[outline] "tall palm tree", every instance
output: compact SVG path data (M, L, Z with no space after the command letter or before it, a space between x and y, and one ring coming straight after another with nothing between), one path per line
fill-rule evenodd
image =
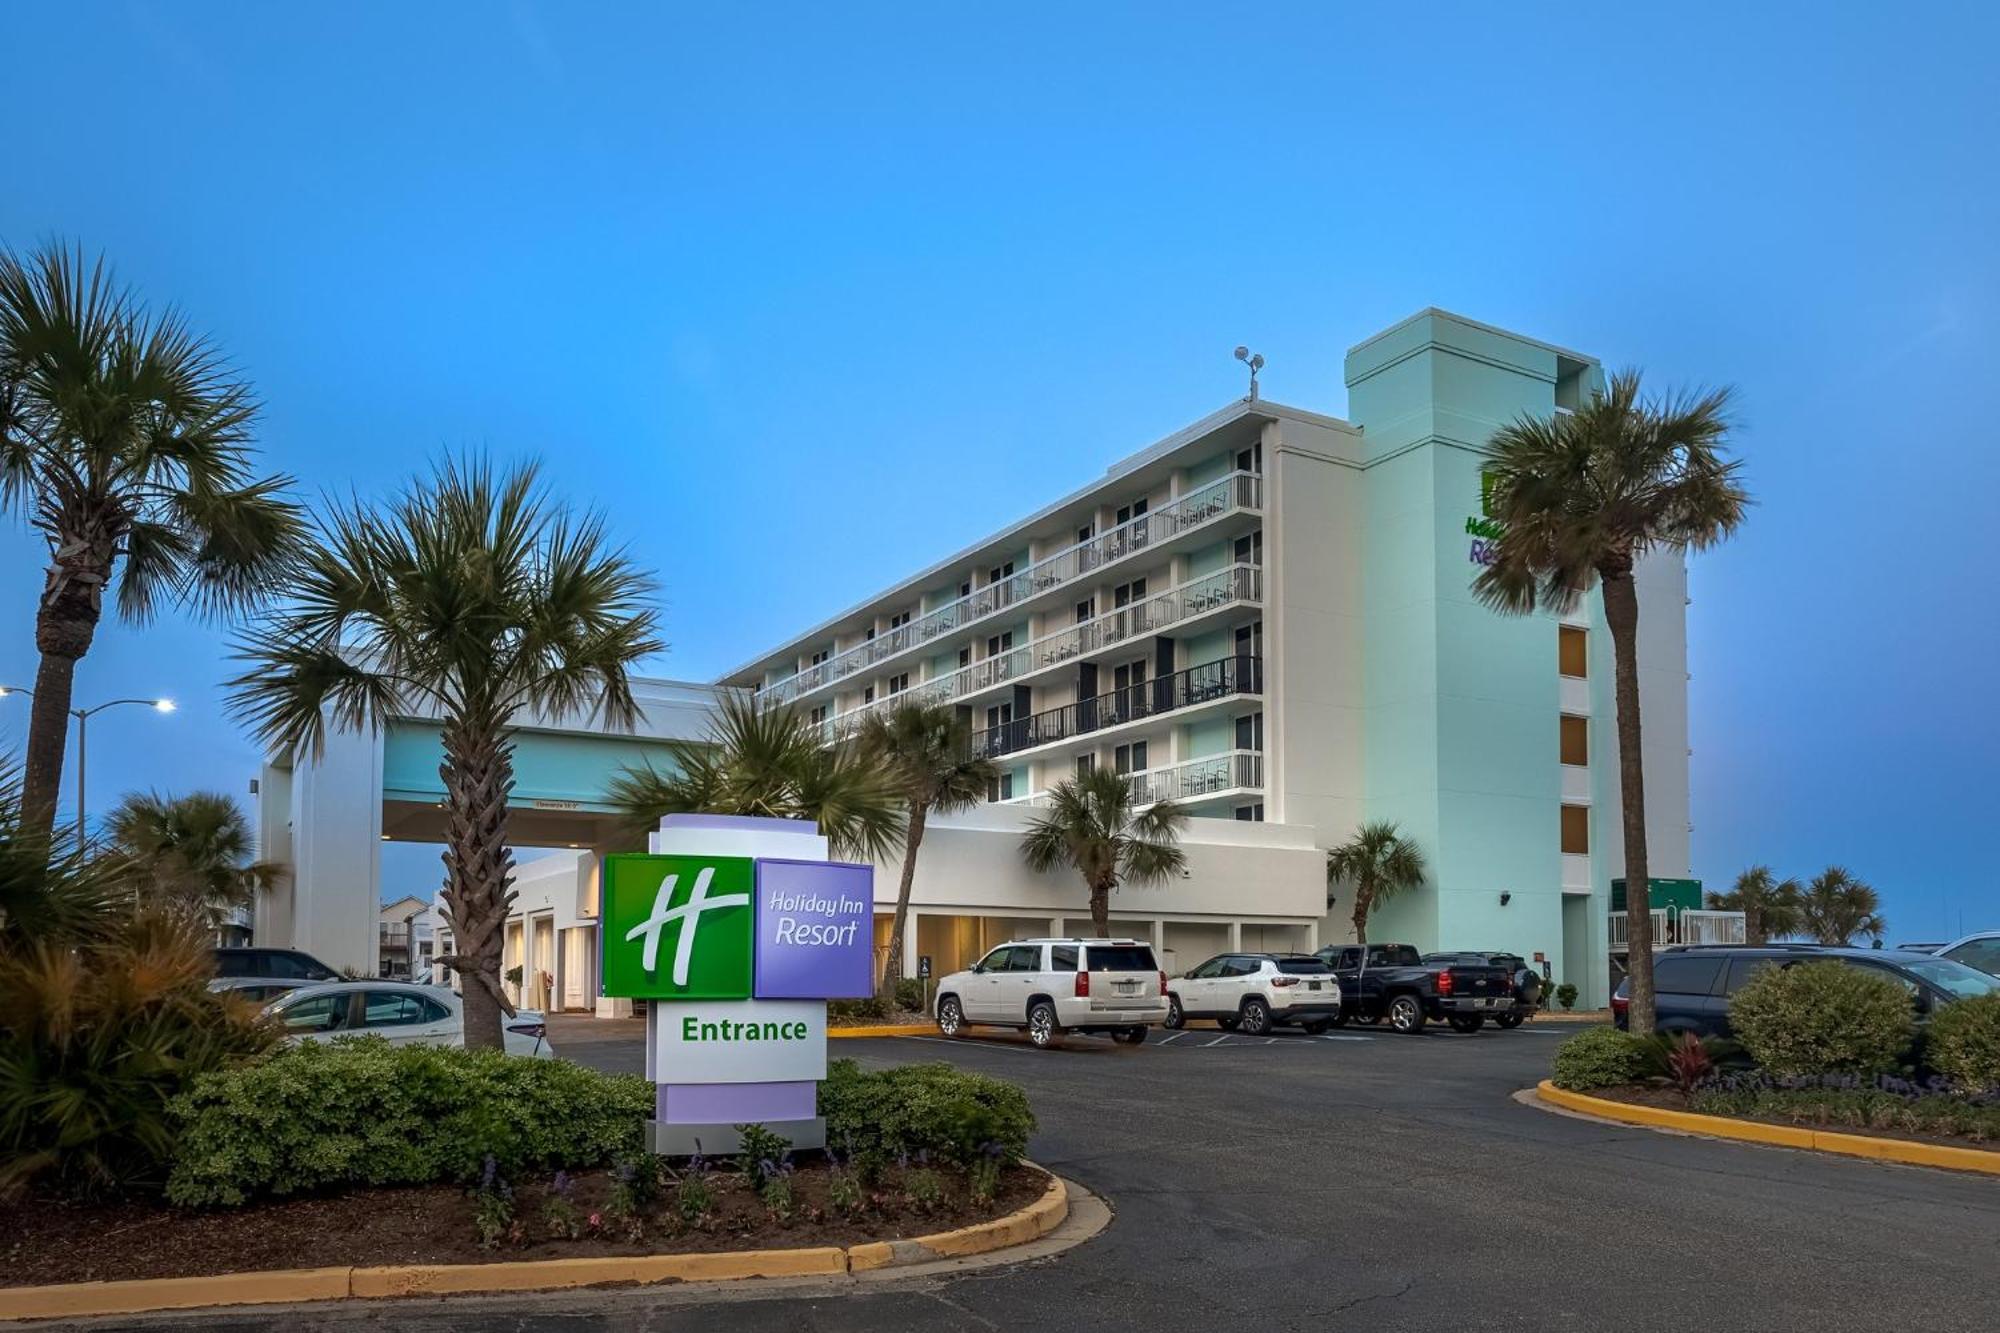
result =
M1800 885L1796 879L1778 880L1769 866L1758 865L1739 874L1731 891L1709 893L1706 898L1711 909L1744 912L1746 940L1751 945L1763 945L1773 937L1786 937L1797 933L1800 926Z
M1727 454L1729 391L1719 390L1642 400L1637 371L1613 375L1607 389L1576 410L1546 418L1524 417L1498 431L1490 442L1493 515L1502 527L1493 562L1475 579L1474 592L1490 606L1507 613L1571 609L1594 583L1601 585L1606 622L1612 640L1630 948L1630 1023L1633 1033L1650 1034L1654 1024L1653 963L1636 645L1639 611L1634 572L1637 562L1654 549L1699 550L1715 544L1739 527L1750 501Z
M1109 934L1109 895L1124 882L1142 885L1161 882L1185 869L1186 855L1177 844L1188 817L1169 801L1136 810L1127 778L1108 769L1094 768L1082 776L1061 781L1051 790L1047 812L1031 821L1022 841L1022 855L1030 868L1040 874L1066 867L1079 872L1087 888L1093 929L1100 938Z
M865 756L880 766L898 788L906 807L903 860L880 994L891 999L901 975L904 930L919 851L931 812L948 814L967 809L984 799L997 770L991 760L971 754L970 730L950 705L907 702L885 711L872 712L864 722L859 744Z
M795 705L763 706L752 694L723 693L703 741L674 740L664 743L673 769L664 773L649 763L622 771L610 783L606 801L621 812L630 833L649 831L664 814L709 813L814 820L836 857L868 859L891 851L900 827L900 796L884 772L852 743L831 743Z
M599 518L575 513L549 496L532 464L496 476L489 464L446 462L381 509L336 506L319 520L288 605L264 617L239 648L251 668L231 682L233 708L269 744L320 752L328 723L347 730L374 727L394 712L433 712L442 722L446 878L442 896L456 951L439 959L464 977L467 1046L500 1047L502 1014L515 1012L500 983L504 928L514 898L508 828L514 726L524 711L630 729L638 715L627 671L661 647L648 601L653 582L610 543Z
M106 862L58 830L53 842L23 833L22 789L18 766L10 756L0 755L0 959L42 944L62 951L105 935L130 897L117 883Z
M254 860L254 840L244 814L231 797L215 792L197 792L176 798L153 793L129 793L108 817L105 827L120 881L141 898L154 900L214 927L231 909L251 906L258 890L274 886L284 871L278 864Z
M1857 936L1879 936L1886 932L1886 922L1879 910L1879 896L1872 887L1856 878L1845 867L1831 866L1810 881L1799 896L1797 931L1825 945L1848 945Z
M46 543L49 555L36 615L37 672L24 765L24 833L46 840L52 827L63 762L75 669L92 645L108 592L128 622L144 623L163 602L218 615L251 605L274 587L302 528L298 509L284 498L288 478L254 476L250 440L258 405L215 348L172 309L151 313L103 265L53 243L28 256L0 251L0 507L19 512Z
M1402 893L1421 887L1428 873L1425 858L1415 842L1401 835L1394 821L1365 821L1348 841L1327 851L1326 874L1331 907L1334 887L1343 883L1351 885L1354 897L1352 913L1356 942L1366 944L1367 917L1381 904Z

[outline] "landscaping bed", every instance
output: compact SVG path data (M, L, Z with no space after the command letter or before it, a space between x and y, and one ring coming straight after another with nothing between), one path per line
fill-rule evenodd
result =
M1933 1112L1921 1107L1921 1099L1857 1090L1774 1089L1747 1095L1698 1088L1689 1096L1672 1087L1638 1084L1591 1089L1588 1095L1622 1103L1766 1124L1866 1135L1908 1141L2000 1152L2000 1107L1985 1111L1985 1126L1977 1120L1958 1120L1968 1112L1979 1116L1979 1108L1951 1098Z
M490 1248L480 1240L479 1191L443 1185L366 1189L332 1196L289 1199L216 1210L180 1209L145 1200L90 1203L38 1198L0 1207L0 1287L337 1266L454 1264L830 1246L905 1239L987 1222L1033 1203L1047 1187L1047 1176L1022 1165L1002 1169L989 1200L974 1200L963 1173L916 1166L884 1168L849 1209L836 1202L834 1174L824 1162L789 1169L790 1217L777 1217L745 1174L708 1172L712 1209L692 1222L682 1216L674 1180L663 1180L658 1198L625 1214L612 1203L618 1181L606 1170L567 1177L567 1212L558 1229L548 1218L554 1178L512 1189L512 1220Z

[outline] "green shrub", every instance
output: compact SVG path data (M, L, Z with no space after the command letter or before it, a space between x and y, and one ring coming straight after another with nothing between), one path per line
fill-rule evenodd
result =
M902 978L897 982L895 998L897 1006L902 1010L914 1012L921 1012L925 1010L927 1001L926 993L926 982L917 978Z
M1645 1068L1645 1053L1641 1042L1627 1033L1611 1028L1590 1028L1567 1039L1556 1048L1551 1079L1557 1087L1574 1091L1583 1091L1632 1083L1642 1076Z
M1573 983L1565 982L1555 987L1554 994L1556 1000L1563 1010L1567 1011L1573 1008L1579 996L1578 988Z
M879 997L868 997L828 1001L828 1020L855 1023L881 1021L889 1017L889 1005Z
M1867 1074L1895 1068L1908 1050L1913 1034L1914 1007L1907 989L1882 972L1832 960L1758 969L1730 1001L1731 1028L1759 1066L1775 1074L1796 1075L1847 1072Z
M2000 1091L2000 991L1953 1002L1936 1013L1928 1027L1926 1058L1929 1064L1958 1087L1975 1092Z
M1036 1123L1025 1094L1017 1085L938 1063L863 1072L851 1059L831 1062L818 1104L826 1123L828 1145L836 1152L875 1165L923 1154L966 1166L985 1153L1011 1162L1023 1156Z
M473 1181L490 1156L500 1173L516 1177L538 1170L595 1166L638 1152L655 1097L653 1086L637 1076L604 1074L564 1061L433 1046L392 1046L378 1038L304 1043L242 1068L209 1075L176 1100L171 1110L182 1131L168 1186L168 1199L180 1205L236 1205L250 1198L356 1186Z

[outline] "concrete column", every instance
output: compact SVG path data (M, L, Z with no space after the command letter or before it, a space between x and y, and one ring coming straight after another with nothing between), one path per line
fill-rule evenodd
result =
M362 975L374 975L379 963L377 925L379 911L382 814L383 734L336 731L327 737L324 753L315 761L301 754L294 768L292 787L292 924L290 944L309 953L336 970L352 968Z
M913 906L905 917L902 959L903 976L915 976L917 972L918 946L919 933L918 928L919 914Z
M1240 920L1233 920L1229 923L1228 932L1228 951L1233 952L1239 952L1242 948L1242 924Z

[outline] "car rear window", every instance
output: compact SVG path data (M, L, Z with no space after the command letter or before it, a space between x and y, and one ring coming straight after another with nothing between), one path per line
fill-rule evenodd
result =
M1316 958L1306 959L1277 959L1276 965L1280 973L1290 975L1324 975L1333 971L1324 962Z
M1157 971L1158 967L1150 947L1141 945L1086 945L1085 970L1095 972Z
M1398 967L1419 966L1421 962L1419 952L1412 946L1369 946L1367 964L1371 967Z
M1662 956L1655 960L1655 992L1705 996L1711 993L1725 960L1721 957L1683 956Z

